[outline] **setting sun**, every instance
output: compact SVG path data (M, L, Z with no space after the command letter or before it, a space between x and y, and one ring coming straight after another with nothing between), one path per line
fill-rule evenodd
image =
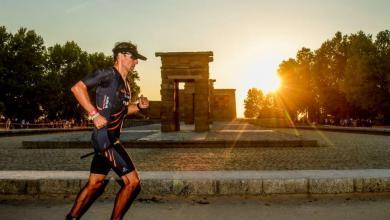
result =
M273 92L279 89L281 81L278 75L277 70L278 66L283 59L277 57L271 56L269 57L265 57L261 59L255 60L248 66L246 73L246 85L247 89L254 88L261 89L265 93Z
M262 78L260 82L259 80L259 87L264 93L268 93L277 91L279 88L281 84L280 78L275 74L273 75L269 75Z

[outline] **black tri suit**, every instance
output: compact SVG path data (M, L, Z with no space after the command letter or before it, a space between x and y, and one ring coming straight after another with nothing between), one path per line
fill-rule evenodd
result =
M100 69L81 80L87 86L88 90L96 86L96 106L99 114L106 118L108 122L104 128L98 129L95 127L92 134L92 142L95 152L91 165L91 173L107 175L111 168L120 176L122 176L136 169L135 168L130 158L121 143L119 142L120 132L124 119L127 114L131 96L130 90L128 84L114 67L109 67L111 68Z

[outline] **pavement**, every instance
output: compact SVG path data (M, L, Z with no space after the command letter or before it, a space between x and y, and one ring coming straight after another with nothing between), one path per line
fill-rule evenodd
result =
M293 198L290 195L289 198L245 198L240 197L236 198L209 198L181 200L137 200L126 214L124 219L151 220L236 220L250 219L251 220L263 219L272 220L289 219L294 220L341 220L365 220L369 219L382 220L388 220L390 217L390 199L387 197L376 196L350 197L327 197ZM72 205L72 201L67 200L55 201L51 200L49 201L20 201L2 202L0 205L0 219L7 220L63 220L65 215L70 209ZM112 211L114 200L97 200L83 217L86 220L101 220L109 219Z
M359 169L390 169L390 137L385 135L364 134L324 131L280 128L282 129L273 129L274 133L287 134L317 141L319 147L268 147L246 148L233 147L227 148L208 148L200 147L176 148L130 148L126 149L139 171L185 171L232 170L336 170ZM80 160L80 156L92 151L91 145L87 148L73 148L35 149L24 149L22 142L27 141L52 138L57 138L61 136L72 138L84 137L87 139L91 136L90 132L70 132L66 133L44 134L35 135L6 137L0 138L0 170L47 170L84 171L89 170L92 157Z
M178 134L173 133L165 134L158 133L158 125L150 125L124 130L122 135L137 139L155 140L168 142L188 138L202 139L213 138L218 131L219 138L233 140L237 138L273 138L277 141L279 137L293 138L304 140L315 140L319 147L251 147L209 148L201 146L197 147L175 148L131 148L127 150L140 172L143 186L142 196L147 198L171 196L178 198L193 196L236 196L303 195L310 196L322 194L336 195L374 194L388 195L390 188L390 137L386 135L349 133L328 131L293 129L266 129L243 124L230 123L229 125L215 124L215 130L208 133L195 133L185 130ZM71 139L78 141L82 139L89 139L90 132L74 132L70 133L46 134L0 138L0 192L2 199L29 198L73 198L86 181L91 158L79 160L79 156L91 150L82 148L25 149L22 143L28 141ZM106 198L112 198L118 189L118 185L112 177L108 182Z
M121 133L121 142L127 148L223 148L273 147L317 147L317 141L309 139L305 137L278 132L271 129L267 129L255 126L247 123L225 122L215 122L210 127L210 131L202 132L194 132L194 125L181 124L181 130L177 132L160 132L161 128L160 124L156 124L140 126L123 129ZM90 132L81 132L77 134L73 133L66 133L58 135L54 135L49 137L41 137L23 142L23 147L31 149L43 148L47 149L64 148L90 148Z

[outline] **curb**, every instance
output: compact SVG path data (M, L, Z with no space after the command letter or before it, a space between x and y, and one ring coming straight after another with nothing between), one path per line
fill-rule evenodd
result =
M27 135L39 134L52 133L65 132L84 131L88 131L93 129L90 127L86 127L88 128L55 128L35 129L14 129L2 131L0 131L0 137L14 136Z
M133 140L127 141L126 140L121 142L125 148L143 148L141 149L150 148L234 148L245 148L268 147L319 147L319 146L316 140L276 140L254 141L245 141L241 140L233 141L216 141L212 140L206 141L197 141L199 140L191 141L137 141L139 140L131 141ZM91 141L23 141L22 144L24 149L55 149L62 148L66 149L75 148L91 148Z
M242 196L251 195L255 196L293 194L305 195L326 194L378 193L390 192L390 169L368 169L366 170L306 170L284 171L181 171L175 172L157 171L139 172L142 186L141 197L156 196L160 197L169 196L179 197L196 196ZM85 184L89 175L89 171L0 171L0 198L31 197L37 198L44 197L74 197ZM119 185L114 178L110 177L106 182L104 197L113 198L119 189Z
M385 135L387 136L390 135L390 129L385 128L359 127L353 127L325 126L294 126L296 127L292 127L292 128L308 130L321 130L335 132L357 133L362 134Z

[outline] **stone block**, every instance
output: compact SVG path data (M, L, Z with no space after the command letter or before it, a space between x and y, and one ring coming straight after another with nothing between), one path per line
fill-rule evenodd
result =
M248 190L247 194L252 195L259 195L263 193L263 180L261 179L250 179L252 180L248 180Z
M164 132L172 132L176 131L175 126L174 124L169 124L161 123L161 131Z
M222 195L243 195L248 194L249 188L249 184L248 180L233 180L225 179L227 180L222 179L218 181L218 193Z
M197 132L201 132L208 131L209 129L209 125L208 120L203 121L199 122L196 119L195 122L195 131Z
M80 182L80 189L84 187L88 182L88 179L81 179Z
M118 179L112 178L108 178L110 179L106 179L105 182L106 186L105 187L105 195L109 197L115 196L113 197L115 197L117 193L120 189L123 181Z
M0 194L18 194L16 195L24 194L26 193L27 185L27 181L25 180L12 180L2 179L0 182Z
M141 181L141 195L145 196L145 195L149 196L162 195L172 194L173 192L173 181L171 180L150 179L147 179Z
M80 190L80 180L78 179L41 179L43 180L39 180L39 193L42 194L67 194L65 195L72 194L77 194Z
M353 178L314 178L309 180L309 193L317 193L321 194L330 193L350 193L354 191L354 183Z
M304 178L300 178L298 179L264 179L263 182L263 190L265 194L283 194L302 193L307 193L308 191L308 180Z
M217 191L216 188L216 181L210 180L173 180L173 193L176 195L181 195L185 196L192 195L215 195Z
M362 177L360 178L356 178L355 181L355 191L358 192L390 192L390 178L388 177L384 178L366 177Z
M35 195L39 194L39 180L28 180L27 183L26 189L26 193L29 195Z

